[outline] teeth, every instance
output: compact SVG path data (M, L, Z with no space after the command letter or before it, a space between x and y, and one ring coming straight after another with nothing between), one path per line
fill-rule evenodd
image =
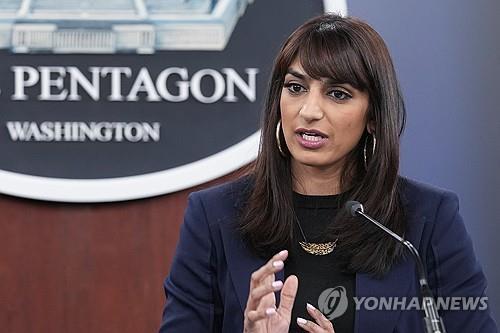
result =
M315 141L319 141L323 138L321 136L309 135L304 133L301 135L303 139L308 141L312 141L317 142Z

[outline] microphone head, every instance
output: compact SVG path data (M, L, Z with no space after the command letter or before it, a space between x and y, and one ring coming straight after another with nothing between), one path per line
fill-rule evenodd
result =
M360 212L364 212L364 209L362 204L357 201L347 201L345 205L345 208L347 212L349 215L354 217L357 216L357 212L360 211Z

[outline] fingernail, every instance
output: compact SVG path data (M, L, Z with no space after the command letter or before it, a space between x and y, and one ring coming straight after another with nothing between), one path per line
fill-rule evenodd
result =
M273 308L267 308L265 312L267 316L271 316L275 314L276 312L277 311Z
M283 250L279 252L279 256L282 256L288 253L288 251L287 250Z
M307 322L308 321L300 317L297 317L297 324L303 326L301 325L306 325Z
M278 268L282 268L284 266L284 262L280 260L278 261L273 262L273 267Z
M309 310L316 310L316 308L312 305L310 303L306 303L308 304L306 305Z
M279 280L278 281L274 281L272 284L272 286L274 290L278 290L283 286L283 282Z

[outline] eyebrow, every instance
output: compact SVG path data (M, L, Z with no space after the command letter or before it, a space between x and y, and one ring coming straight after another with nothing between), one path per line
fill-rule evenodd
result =
M301 73L297 71L292 68L289 68L286 74L290 74L300 79L310 79L309 77L304 74Z
M305 80L311 80L312 78L305 74L301 73L296 70L292 68L289 68L286 74L289 74L294 76L300 79ZM346 84L350 84L346 82L341 82L337 81L332 78L323 78L319 81L322 81L324 85Z

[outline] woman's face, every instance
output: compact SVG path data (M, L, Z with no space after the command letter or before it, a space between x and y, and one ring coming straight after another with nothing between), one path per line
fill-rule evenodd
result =
M341 171L348 154L357 144L366 127L369 101L368 94L354 88L348 84L336 83L326 78L319 80L310 78L303 69L299 61L295 60L290 66L286 75L280 101L280 106L283 131L287 146L292 156L292 166L300 165L319 168L324 171L331 171L335 173Z

